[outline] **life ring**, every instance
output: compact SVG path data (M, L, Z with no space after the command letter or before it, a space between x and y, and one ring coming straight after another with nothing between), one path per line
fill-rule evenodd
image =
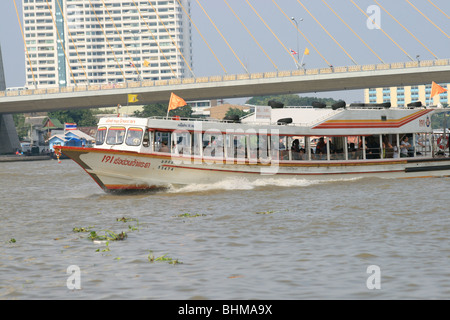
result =
M443 135L438 138L437 143L438 147L443 150L447 149L449 146L449 140L445 135L444 137Z

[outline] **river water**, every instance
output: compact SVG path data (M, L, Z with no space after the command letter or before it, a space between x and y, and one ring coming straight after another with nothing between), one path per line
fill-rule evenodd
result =
M314 183L300 180L288 180L282 183L233 181L160 190L149 193L107 194L72 160L0 163L0 299L275 299L280 300L305 299L450 299L449 178L400 180L388 179L363 179ZM125 231L127 236L124 240L107 241L89 239L90 232L77 232L82 228L102 236L109 230L116 234Z

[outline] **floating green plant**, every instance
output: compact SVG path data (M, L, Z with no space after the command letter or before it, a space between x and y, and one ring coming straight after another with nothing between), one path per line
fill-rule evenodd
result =
M89 237L89 239L93 240L108 241L114 241L123 240L128 237L126 233L122 231L122 232L117 234L109 230L105 230L103 235L98 234L96 231L91 231Z
M78 227L80 228L74 227L73 230L73 232L90 232L90 231L92 227Z
M177 217L190 217L188 218L194 217L207 216L204 214L198 214L185 213L177 215Z
M139 222L138 220L134 218L129 218L124 217L120 218L117 218L116 221L125 222L123 223L135 221L136 222L136 226L130 225L128 227L130 231L134 231L139 230L138 225L139 227Z
M106 244L106 248L104 249L97 249L96 252L109 252L110 250L109 245L109 241L108 241L104 244Z
M129 218L124 217L120 218L117 218L116 221L127 222L133 221L137 221L138 223L138 220L134 218Z
M170 257L167 257L167 254L163 255L164 256L156 257L154 256L152 251L149 251L148 260L148 261L153 263L158 261L167 262L170 264L179 264L183 263L181 262L177 259L174 259Z
M15 238L11 238L8 242L9 243L16 243L16 239Z
M260 212L256 212L256 214L271 214L275 212L273 211L258 211Z

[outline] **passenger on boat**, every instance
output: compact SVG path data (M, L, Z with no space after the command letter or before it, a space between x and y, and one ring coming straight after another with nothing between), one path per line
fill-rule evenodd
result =
M348 150L348 158L351 159L356 159L356 153L357 149L355 147L355 143L350 143Z
M292 157L293 160L300 160L300 149L299 140L297 139L296 138L293 142L291 147Z
M329 147L330 157L332 160L336 160L337 158L337 150L335 146L330 139L328 142L329 143Z
M428 151L427 148L429 146L429 142L426 136L427 135L422 135L419 133L417 133L415 137L416 147L417 147L416 154L421 156L422 152L426 153Z
M170 152L170 150L165 141L163 141L162 143L161 141L161 146L159 150L159 152L166 152L166 153Z
M373 136L369 136L367 140L367 145L366 158L369 159L375 159L380 158L380 148L379 144Z
M299 153L299 160L306 160L306 150L304 148L300 148Z
M382 139L383 139L383 146L382 144L383 150L383 158L393 158L394 156L394 149L390 142L389 141L388 137L385 134Z
M326 159L327 151L326 143L324 141L324 137L320 137L319 141L316 146L316 152L315 152L317 160L322 160Z
M411 148L411 144L408 141L408 136L405 135L402 139L400 149L400 156L403 157L408 157L408 149Z
M289 153L288 148L286 148L285 142L285 138L280 138L279 141L279 150L278 148L279 154L279 159L282 160L289 160Z

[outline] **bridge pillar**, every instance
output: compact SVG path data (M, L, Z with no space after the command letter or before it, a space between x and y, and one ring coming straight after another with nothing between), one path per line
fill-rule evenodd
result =
M4 154L13 153L20 147L20 143L17 132L12 115L8 114L0 114L0 154ZM0 91L5 91L6 87L6 83L5 79L2 56L1 47L0 45Z

